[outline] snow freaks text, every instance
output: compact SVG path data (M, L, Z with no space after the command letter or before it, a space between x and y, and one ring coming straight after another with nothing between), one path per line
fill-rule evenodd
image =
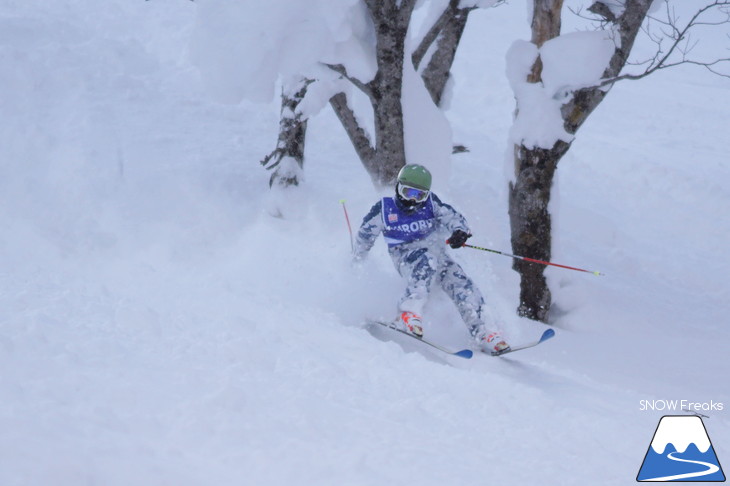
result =
M639 400L639 411L674 411L701 412L724 411L724 404L721 402L708 401L710 402L697 402L689 400L671 400L660 399L656 400Z

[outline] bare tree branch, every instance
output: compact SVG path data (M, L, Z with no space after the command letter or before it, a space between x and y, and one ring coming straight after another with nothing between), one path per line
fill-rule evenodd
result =
M344 65L340 64L334 64L322 63L323 65L336 72L349 81L355 86L359 89L370 98L372 99L373 95L372 91L369 85L349 75Z
M652 57L639 61L627 61L626 65L637 66L646 66L642 72L630 73L606 77L596 86L580 88L583 89L602 88L623 80L636 80L641 79L657 71L685 64L700 66L719 76L730 78L730 73L725 73L713 68L720 64L730 62L730 57L726 57L707 61L702 61L689 56L701 42L692 36L693 30L700 26L714 26L730 24L730 0L716 0L699 8L684 25L680 26L678 16L668 1L663 17L652 15L646 15L647 23L640 28L648 38L656 45L656 49ZM600 22L601 28L605 29L606 25L614 21L619 21L603 2L597 1L587 10L601 18L598 19L582 14L581 10L572 10L574 14L586 19ZM718 20L704 20L703 15L712 9L717 9L726 14L724 19ZM658 32L653 32L652 23L661 26Z
M610 9L605 3L597 2L590 6L587 10L595 14L600 16L608 22L616 22L616 17Z
M640 74L626 74L604 80L593 88L599 88L613 84L619 81L626 80L636 80L641 79L657 71L678 66L684 64L695 65L707 68L712 73L725 78L730 78L730 74L723 73L712 69L713 66L722 63L730 63L730 58L724 58L709 62L703 62L686 59L672 63L667 63L656 66Z

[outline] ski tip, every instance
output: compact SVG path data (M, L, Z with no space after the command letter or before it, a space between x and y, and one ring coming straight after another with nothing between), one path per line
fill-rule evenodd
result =
M555 336L555 332L552 328L545 330L541 337L539 341L541 343Z
M473 350L465 349L454 353L452 353L456 356L462 357L463 358L468 359L472 358L473 354Z

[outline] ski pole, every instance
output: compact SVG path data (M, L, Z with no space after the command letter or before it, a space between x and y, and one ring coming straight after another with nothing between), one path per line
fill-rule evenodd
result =
M489 252L513 258L534 263L545 265L554 266L566 269L589 273L593 274L597 276L606 276L602 272L587 270L579 268L544 261L521 256L511 254L495 250L472 245L465 244L462 246L470 248Z
M342 205L349 232L350 237L351 249L354 253L354 248L353 235L349 217L346 207L344 198L339 201Z

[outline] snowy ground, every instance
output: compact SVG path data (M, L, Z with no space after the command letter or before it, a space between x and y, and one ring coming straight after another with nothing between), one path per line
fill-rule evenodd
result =
M557 218L554 261L604 271L606 278L550 269L558 336L544 346L503 358L450 359L383 332L369 332L359 326L367 315L390 315L401 285L381 245L373 250L368 268L350 268L348 236L339 200L346 197L351 216L357 221L377 197L335 117L326 110L311 121L307 149L307 178L287 221L269 217L268 175L257 163L274 145L278 121L277 104L222 106L210 101L185 53L197 6L181 1L8 0L0 3L0 370L0 481L1 485L474 484L632 484L662 412L640 410L641 399L723 403L726 411L706 411L705 423L721 464L730 464L728 273L730 174L726 137L730 90L727 80L684 68L617 86L583 129L561 167L553 207ZM475 229L474 244L509 251L504 159L513 101L504 73L504 54L514 36L528 37L524 8L519 4L473 14L456 67L456 88L448 115L457 141L472 151L455 157L451 176L440 195L463 211ZM486 294L494 314L503 318L516 340L540 332L540 326L513 318L518 280L505 257L461 249L457 256ZM427 331L447 344L465 344L466 334L445 297L434 296Z

